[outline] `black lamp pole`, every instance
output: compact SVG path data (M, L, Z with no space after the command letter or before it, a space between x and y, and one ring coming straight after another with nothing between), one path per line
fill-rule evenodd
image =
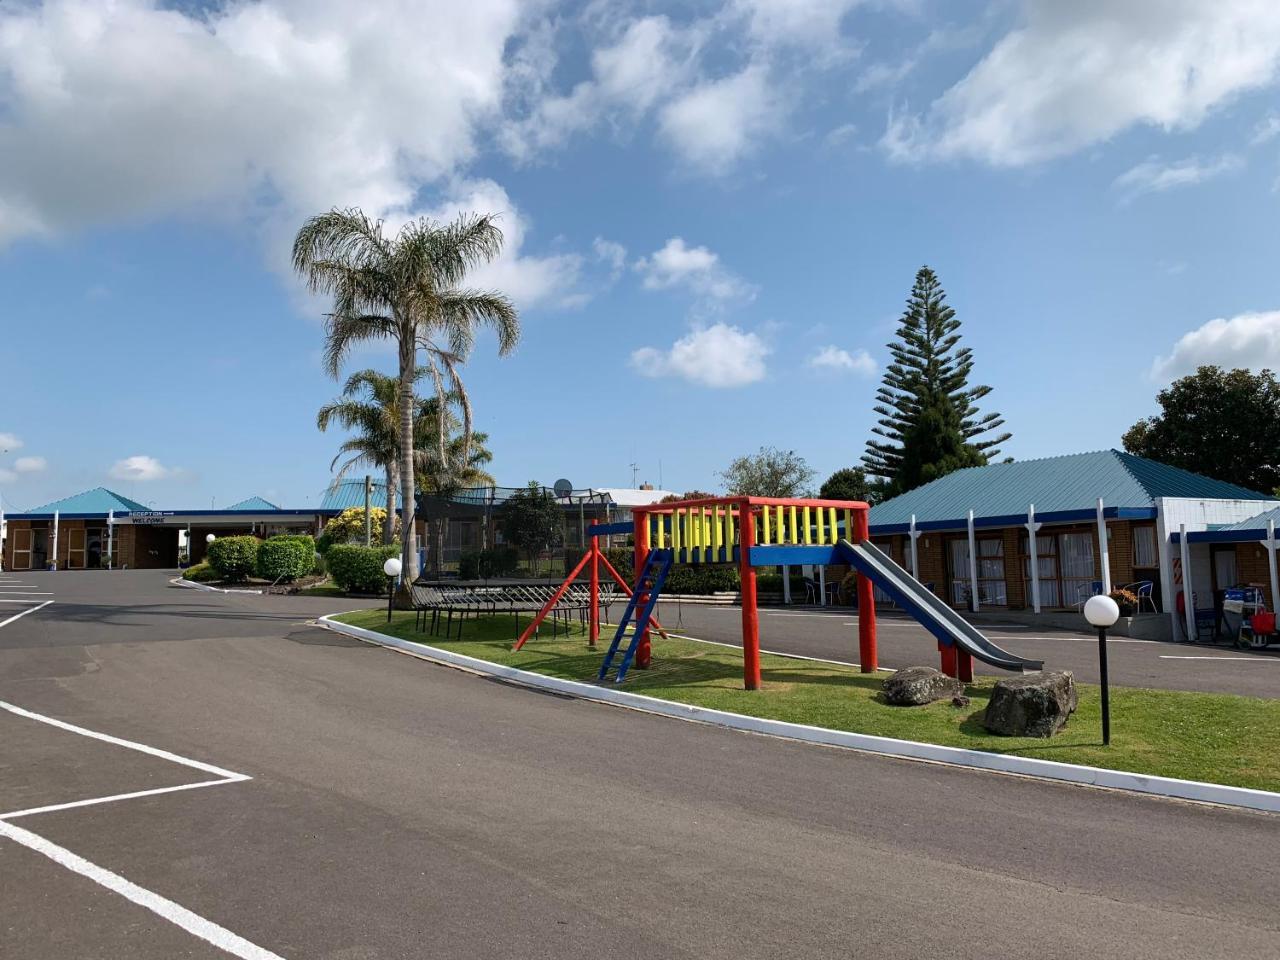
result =
M392 617L394 594L394 587L397 577L388 576L387 580L388 584L387 590L388 594L387 621L390 624Z
M1098 627L1099 646L1098 648L1101 691L1102 719L1102 733L1104 746L1109 745L1110 739L1108 665L1106 637L1106 627Z

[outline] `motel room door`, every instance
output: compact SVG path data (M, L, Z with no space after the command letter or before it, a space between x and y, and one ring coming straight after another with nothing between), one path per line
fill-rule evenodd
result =
M1224 546L1213 545L1211 549L1212 554L1213 588L1215 592L1228 589L1237 585L1238 579L1236 549L1234 544L1228 544Z
M31 570L32 558L33 530L28 527L13 529L10 534L13 540L12 563L12 570Z
M86 565L86 530L82 527L68 529L68 557L67 568L84 570Z

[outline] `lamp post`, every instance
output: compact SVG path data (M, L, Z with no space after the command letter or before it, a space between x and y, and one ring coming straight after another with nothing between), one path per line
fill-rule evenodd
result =
M1109 694L1106 637L1106 630L1117 622L1120 614L1118 605L1111 597L1104 594L1090 597L1084 607L1084 615L1088 622L1098 630L1099 646L1099 663L1102 705L1102 733L1104 746L1110 744Z
M395 584L402 571L402 563L400 559L395 557L390 557L384 562L383 570L388 579L388 595L387 622L391 622L394 596L394 591Z

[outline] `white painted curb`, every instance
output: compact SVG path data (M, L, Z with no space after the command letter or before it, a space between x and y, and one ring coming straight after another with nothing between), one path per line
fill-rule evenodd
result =
M259 590L243 589L236 589L220 588L188 580L182 577L172 578L169 582L174 585L181 587L190 588L211 592L217 592L231 594L243 594L262 595L263 591Z
M406 652L428 660L490 676L585 699L738 730L898 757L1207 803L1280 813L1280 793L965 749L850 732L742 715L525 671L341 623L330 616L321 616L317 622L327 629L374 644Z

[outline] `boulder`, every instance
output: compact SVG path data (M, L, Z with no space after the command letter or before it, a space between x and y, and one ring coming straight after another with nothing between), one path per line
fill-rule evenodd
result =
M964 683L930 667L918 666L899 670L884 681L882 689L886 703L893 705L922 705L943 699L948 699L964 694Z
M983 727L990 732L1008 736L1050 737L1060 731L1077 707L1077 693L1072 675L1069 671L1031 673L999 680L994 687L983 717Z

